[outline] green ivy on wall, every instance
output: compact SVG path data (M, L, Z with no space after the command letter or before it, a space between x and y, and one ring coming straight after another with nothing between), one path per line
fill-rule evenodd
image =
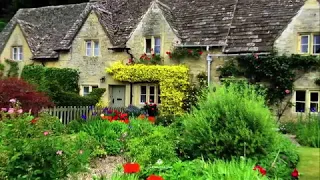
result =
M9 65L9 69L7 73L7 77L18 77L19 75L19 71L18 62L12 60L6 59L5 62Z
M0 77L1 79L4 75L4 68L5 68L4 64L1 64L0 62Z
M259 56L255 54L248 56L240 56L233 60L225 64L225 66L219 69L222 78L233 76L236 77L245 77L252 83L263 83L267 84L267 99L269 104L274 104L275 102L282 101L288 93L289 94L293 89L294 81L299 78L297 72L303 73L316 68L320 67L320 58L317 56L303 56L299 55L283 56L285 55L280 56L275 53L270 53L272 54Z

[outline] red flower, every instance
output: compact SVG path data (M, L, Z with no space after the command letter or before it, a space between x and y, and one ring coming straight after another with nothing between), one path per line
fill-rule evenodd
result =
M168 56L170 57L171 60L172 58L172 56Z
M124 122L125 124L129 124L129 119L125 119Z
M204 53L201 51L200 50L199 55L202 55Z
M152 57L155 57L155 54L152 54Z
M288 90L285 90L285 93L288 94L290 93L290 90L286 89Z
M256 59L260 58L259 57L256 53L253 55L255 58Z
M298 169L294 169L294 170L291 174L292 177L297 178L298 178L299 174L300 173L296 170Z
M256 166L255 166L253 170L259 170L259 171L263 176L266 175L266 170L260 166L258 165Z
M161 176L153 175L153 174L149 176L146 180L164 180Z
M154 110L154 108L153 108L150 110Z
M188 50L188 52L190 55L193 51L192 50Z
M29 122L32 124L36 124L39 119L39 117L33 119Z
M140 171L140 165L137 163L125 163L127 164L123 164L124 172L125 173L136 173Z

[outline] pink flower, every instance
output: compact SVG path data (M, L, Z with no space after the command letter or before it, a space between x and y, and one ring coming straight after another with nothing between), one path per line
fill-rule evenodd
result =
M14 103L16 103L16 99L10 99L9 102Z
M24 113L23 112L23 111L24 110L20 109L16 111L20 114Z
M290 93L290 90L286 89L288 90L285 90L285 93L288 94Z
M1 111L6 112L7 110L7 108L1 108Z
M81 150L80 149L79 154L83 154L83 150Z
M14 108L9 108L8 112L9 114L13 114L14 112Z
M43 136L46 136L50 133L47 131L46 130L43 134L45 135Z
M59 150L55 153L58 155L62 155L63 151L61 150Z

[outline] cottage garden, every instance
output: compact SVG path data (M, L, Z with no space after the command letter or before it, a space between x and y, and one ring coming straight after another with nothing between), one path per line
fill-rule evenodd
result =
M42 107L48 107L56 105L99 105L99 99L104 92L104 89L97 89L88 96L82 97L78 95L78 73L70 69L55 69L38 66L28 66L23 70L21 79L8 77L0 79L0 153L0 179L78 179L82 172L90 172L90 162L96 159L104 159L112 156L124 158L124 162L119 164L113 173L101 175L91 174L91 179L133 180L143 179L152 180L186 179L213 180L222 179L226 180L261 179L298 179L301 175L297 166L299 159L297 146L282 134L285 133L296 133L299 144L319 148L319 120L317 115L300 118L299 122L280 123L276 121L281 114L274 115L268 106L282 102L285 97L291 94L295 76L293 67L301 67L304 57L296 57L295 64L287 64L292 57L280 57L273 55L262 57L255 55L236 59L220 69L223 78L241 76L251 79L250 83L226 80L222 85L207 85L205 74L199 74L197 83L190 82L188 68L182 65L172 66L158 65L162 62L155 56L149 57L145 55L140 58L140 62L117 63L105 71L117 80L128 82L159 82L161 89L162 103L160 107L152 102L146 103L142 109L131 105L123 112L106 108L101 113L91 109L92 116L88 117L84 115L65 126L58 119L40 111ZM271 81L271 86L263 86L258 81L252 82L252 75ZM318 59L310 57L303 67L307 69L318 65ZM171 56L178 52L166 53ZM283 64L272 65L276 61ZM276 75L281 77L272 79Z

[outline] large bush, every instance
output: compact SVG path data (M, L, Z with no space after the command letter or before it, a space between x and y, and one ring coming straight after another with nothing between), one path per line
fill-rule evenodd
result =
M182 130L180 140L180 153L186 158L194 159L197 158L213 159L218 158L230 159L235 156L258 157L262 157L266 155L271 146L275 143L276 133L274 120L272 114L265 105L264 97L258 94L253 86L245 85L229 84L231 85L218 86L209 90L206 97L201 99L198 105L199 108L194 108L192 112L182 117Z
M9 108L11 104L9 99L15 99L19 101L19 102L23 104L22 108L25 112L29 112L30 109L33 113L36 113L44 107L49 107L54 105L44 93L37 92L36 88L35 87L20 79L14 78L7 78L5 79L0 79L0 108Z
M59 120L46 115L35 119L29 116L22 115L12 120L1 121L2 127L0 133L0 137L3 141L0 146L0 150L1 154L0 159L0 179L63 179L69 174L84 170L89 161L90 154L92 153L95 140L85 133L70 135L63 134L64 130Z

